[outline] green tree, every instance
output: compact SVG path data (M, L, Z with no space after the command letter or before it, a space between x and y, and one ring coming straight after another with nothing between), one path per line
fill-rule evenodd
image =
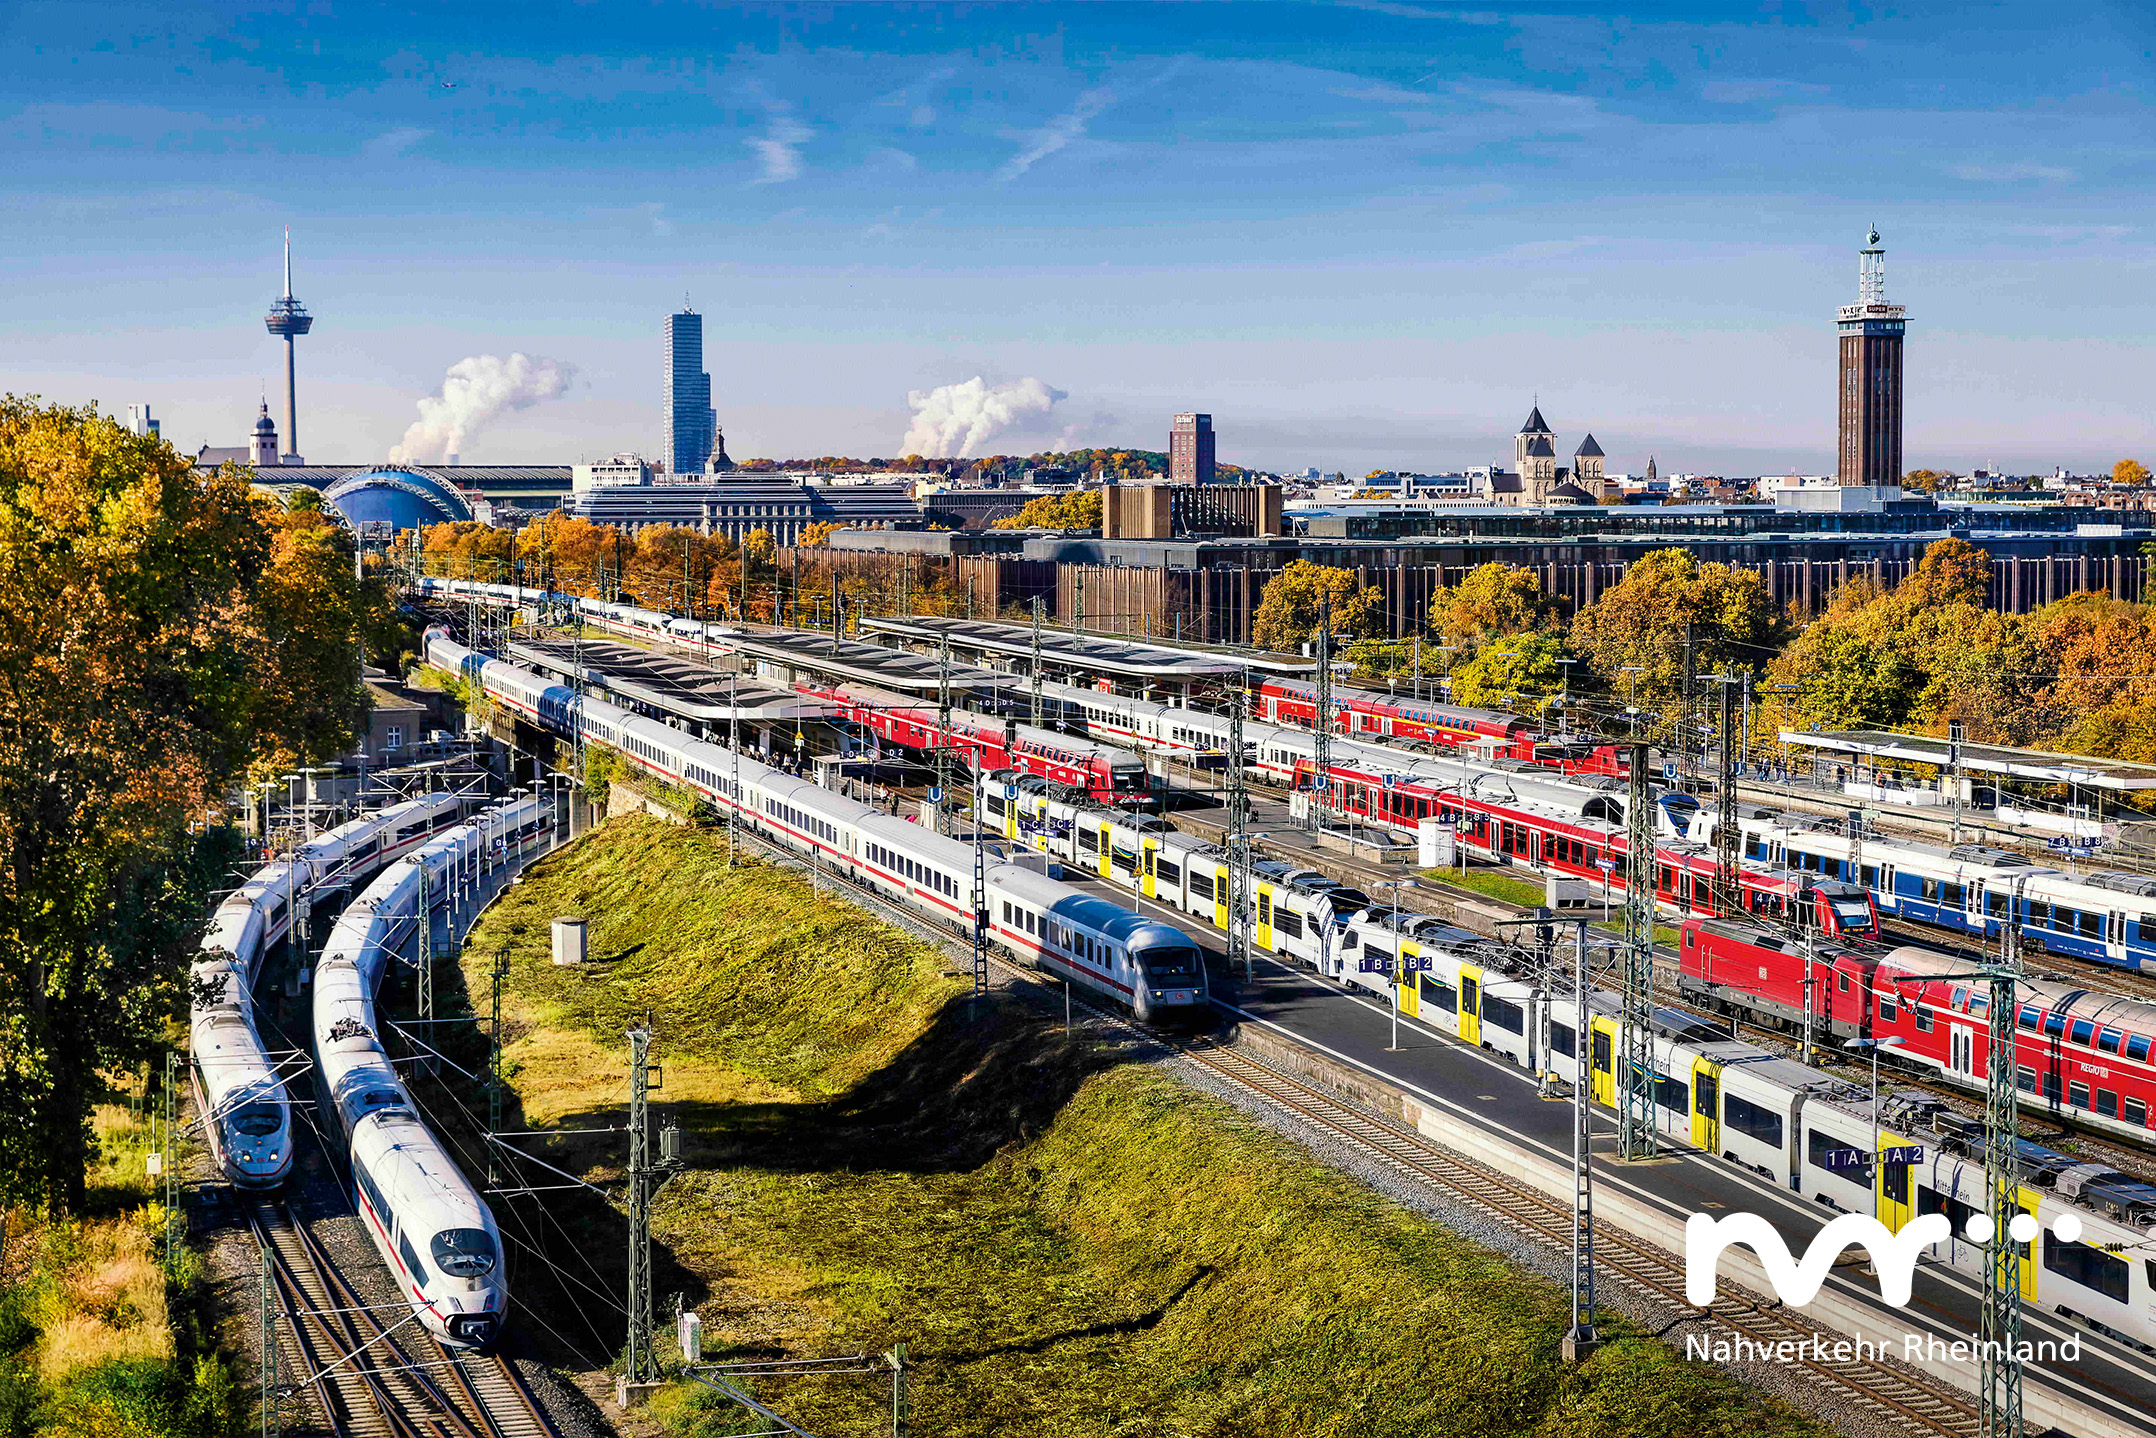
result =
M1350 640L1376 638L1385 630L1382 595L1375 586L1358 589L1353 571L1296 560L1268 582L1252 621L1253 644L1262 649L1291 652L1316 638L1324 596L1330 596L1332 633Z
M1451 670L1453 702L1472 707L1512 708L1524 713L1539 714L1558 702L1564 687L1563 661L1567 652L1562 637L1549 631L1531 631L1492 636L1471 659Z
M1654 550L1631 565L1622 581L1576 615L1571 630L1571 644L1615 694L1635 693L1642 708L1672 709L1681 694L1688 652L1694 674L1756 667L1772 654L1782 636L1778 619L1762 577L1718 563L1702 563L1686 549Z

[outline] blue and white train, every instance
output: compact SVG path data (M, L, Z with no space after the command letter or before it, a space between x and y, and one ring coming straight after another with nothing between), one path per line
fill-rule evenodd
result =
M238 1187L269 1188L281 1183L291 1170L294 1150L287 1089L262 1040L256 1020L252 989L264 956L291 932L298 914L324 882L363 879L458 817L459 799L439 793L406 802L352 820L300 846L291 854L258 870L214 910L190 974L191 1057L206 1119L204 1130L221 1173Z
M1209 1019L1206 976L1196 943L1175 927L1047 877L1032 856L1011 857L1000 844L976 891L973 847L624 709L573 691L527 669L477 653L436 628L425 637L428 662L462 676L496 702L541 728L566 735L580 728L586 743L603 745L639 770L696 793L780 846L857 880L900 906L964 935L982 924L991 944L1022 957L1148 1022L1202 1022Z
M319 1094L334 1131L346 1145L358 1213L398 1283L400 1296L430 1332L447 1344L474 1348L492 1342L500 1333L508 1307L507 1271L500 1236L489 1208L421 1119L384 1046L374 1000L376 989L391 963L416 955L422 904L428 914L479 885L486 871L543 845L554 825L553 805L544 799L522 798L499 805L425 843L387 868L341 915L316 968L312 1024Z

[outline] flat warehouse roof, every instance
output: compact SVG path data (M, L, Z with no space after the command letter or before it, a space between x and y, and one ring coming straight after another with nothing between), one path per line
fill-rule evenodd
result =
M2095 788L2123 791L2156 789L2156 765L1964 742L1959 745L1958 763L1963 771L1995 774L2040 782L2078 784ZM1947 739L1882 731L1780 731L1780 742L1834 752L1946 767L1953 763Z
M1316 661L1258 652L1173 646L1087 634L1043 625L1039 648L1044 660L1065 667L1140 678L1188 679L1232 676L1248 672L1300 674L1314 672ZM864 627L921 642L936 643L948 632L952 644L1000 654L1029 656L1034 652L1033 631L1029 625L934 617L874 617L863 620Z

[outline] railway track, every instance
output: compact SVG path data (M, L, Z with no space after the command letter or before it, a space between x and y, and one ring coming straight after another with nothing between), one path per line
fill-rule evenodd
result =
M265 1198L249 1213L250 1228L270 1263L278 1317L281 1393L307 1395L334 1438L558 1438L558 1430L513 1364L501 1356L448 1350L411 1319L402 1302L373 1303L339 1267L308 1222L295 1214L289 1200Z
M1227 1083L1291 1114L1453 1203L1468 1205L1520 1236L1570 1257L1571 1209L1531 1186L1455 1156L1421 1137L1393 1126L1215 1040L1184 1041L1140 1027L1121 1015L1081 1002L1075 1006L1092 1020L1173 1049ZM1724 1297L1703 1313L1685 1302L1683 1259L1604 1225L1596 1233L1597 1282L1606 1292L1613 1284L1650 1310L1664 1311L1672 1320L1694 1314L1698 1323L1762 1345L1789 1343L1800 1354L1816 1339L1832 1348L1844 1335L1809 1323L1777 1304ZM1950 1438L1975 1438L1982 1425L1976 1402L1956 1389L1884 1362L1866 1359L1800 1358L1794 1361L1825 1392L1885 1430ZM1037 971L991 953L990 966L1061 1003L1065 992ZM925 922L854 882L824 874L871 909L922 927ZM747 844L793 867L806 868L794 855L743 829Z

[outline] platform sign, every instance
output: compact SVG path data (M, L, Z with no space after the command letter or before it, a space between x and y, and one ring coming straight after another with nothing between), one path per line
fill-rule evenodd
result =
M1828 1149L1822 1156L1822 1167L1832 1170L1860 1168L1868 1165L1869 1157L1864 1151L1849 1148Z
M1920 1164L1925 1161L1926 1150L1921 1145L1909 1145L1905 1146L1887 1146L1882 1151L1882 1161L1889 1166L1903 1166Z
M1921 1145L1896 1145L1883 1148L1880 1152L1880 1159L1887 1166L1899 1167L1920 1164L1925 1161L1926 1150ZM1829 1169L1848 1169L1866 1167L1871 1157L1863 1151L1849 1148L1829 1149L1824 1155L1822 1165Z
M1678 765L1673 761L1665 761L1663 768L1663 778L1666 783L1675 783L1678 778Z
M1595 866L1606 873L1614 873L1618 866L1614 859L1606 857L1595 860Z
M1392 773L1388 773L1383 776L1383 784L1385 788L1389 790L1395 788L1398 782L1398 776Z
M939 804L943 802L944 791L941 786L930 786L927 791L928 803Z

